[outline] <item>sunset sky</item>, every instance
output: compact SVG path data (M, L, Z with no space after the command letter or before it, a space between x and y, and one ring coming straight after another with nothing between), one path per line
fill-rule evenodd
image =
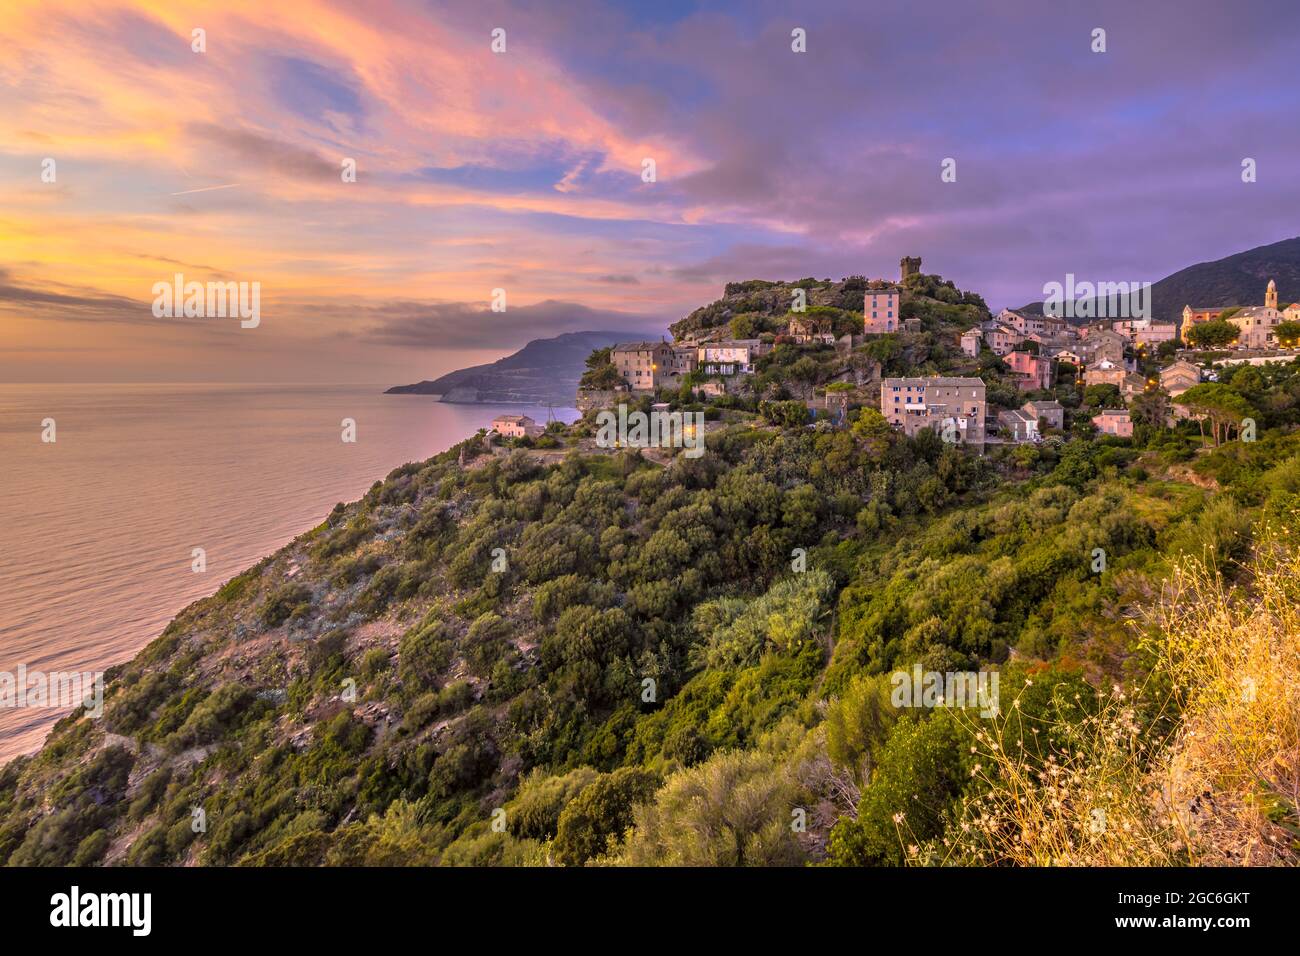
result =
M1288 2L817 2L401 2L8 0L0 17L0 381L236 381L407 382L496 357L530 339L578 329L657 329L718 296L729 279L895 275L905 254L999 306L1025 304L1068 271L1089 279L1153 281L1181 267L1300 234L1300 28ZM235 319L154 318L151 287L179 271L188 279L261 282L262 325L243 330ZM508 292L505 314L484 311L496 287ZM808 53L791 52L792 28L806 28ZM1241 182L1242 158L1257 160L1258 183ZM1107 30L1107 52L1090 52L1092 28ZM943 158L957 159L957 182L940 182ZM642 159L656 160L657 182L641 182ZM491 52L492 29L506 30L506 53ZM342 182L343 159L357 160L357 183ZM191 51L193 29L206 30L206 53ZM41 182L43 159L56 160L56 182Z

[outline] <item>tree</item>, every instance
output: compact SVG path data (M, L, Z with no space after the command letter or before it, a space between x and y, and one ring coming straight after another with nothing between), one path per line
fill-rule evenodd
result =
M1216 447L1231 439L1233 429L1239 429L1244 419L1253 417L1256 413L1248 401L1225 384L1214 382L1199 384L1182 393L1177 401L1198 415L1198 425L1204 437L1204 423L1208 418L1212 427L1212 434Z
M840 866L903 865L906 860L905 846L934 838L943 833L945 823L969 780L969 736L949 711L940 709L922 720L903 720L896 724L882 750L870 784L863 792L856 819L844 816L832 829L828 849L830 862Z
M796 400L775 402L767 401L760 402L758 411L762 417L771 423L786 428L800 427L807 424L809 417L809 410L804 403Z
M1086 405L1099 408L1108 408L1123 407L1119 388L1113 384L1105 383L1086 386L1084 391L1083 400Z
M634 808L635 828L629 835L623 861L632 865L701 866L795 866L806 860L791 824L799 792L785 768L775 764L771 756L753 751L726 751L712 755L706 762L672 775L652 802Z
M1239 334L1239 329L1231 323L1221 319L1195 325L1185 333L1188 343L1197 347L1218 347L1228 345L1236 341Z
M854 422L850 430L854 438L864 443L869 453L874 458L879 458L889 446L893 435L893 429L880 411L873 408L863 408Z
M612 347L605 347L592 352L586 359L586 370L580 378L580 387L592 389L611 389L621 385L623 381L612 361Z
M1280 345L1289 347L1300 344L1300 321L1284 321L1274 328L1274 333Z
M828 755L834 763L853 772L859 782L868 782L877 755L897 719L899 711L890 704L890 685L886 675L858 675L842 695L831 702L826 714L826 746Z
M659 778L652 772L636 767L624 767L601 777L584 788L560 813L554 845L555 861L563 866L581 866L591 859L606 852L610 838L620 839L633 822L633 806L651 799L659 785Z
M1163 392L1158 390L1144 392L1134 396L1130 406L1131 415L1134 422L1161 428L1165 423L1168 414L1169 406L1168 396Z
M1092 458L1089 445L1083 442L1076 441L1067 444L1053 473L1053 477L1061 483L1080 489L1098 473Z

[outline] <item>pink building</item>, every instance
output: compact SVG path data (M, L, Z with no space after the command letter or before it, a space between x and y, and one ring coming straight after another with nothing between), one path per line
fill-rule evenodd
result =
M1052 384L1052 360L1028 352L1014 351L1004 356L1004 360L1021 378L1018 384L1021 389L1050 389Z
M1104 434L1113 435L1120 437L1133 437L1133 426L1129 411L1125 409L1118 410L1105 410L1091 419L1092 423Z
M897 331L901 327L900 310L900 290L896 287L878 289L867 289L864 298L864 333L877 334Z
M532 437L540 435L545 431L531 417L524 415L500 415L492 421L492 429L503 437L509 438Z

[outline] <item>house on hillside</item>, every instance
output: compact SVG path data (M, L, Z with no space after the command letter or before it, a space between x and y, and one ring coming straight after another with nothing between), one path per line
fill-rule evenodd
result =
M931 429L948 436L954 441L983 448L986 414L986 385L981 379L968 377L933 377L929 378L886 378L881 382L880 409L887 421L903 430L905 434L912 436L922 429Z
M1104 434L1113 435L1119 437L1132 437L1133 431L1133 424L1128 409L1119 410L1105 410L1091 419L1093 425Z
M702 345L698 347L697 368L705 374L727 376L752 373L754 360L768 349L758 339L726 340Z
M1037 418L1022 410L999 411L997 421L1001 432L1005 440L1021 443L1039 440L1039 423Z
M1123 364L1128 338L1124 335L1102 327L1089 327L1084 330L1076 349L1085 362L1091 364L1106 361L1118 364Z
M535 420L526 415L502 415L493 419L491 426L492 430L505 438L535 437L542 434L544 430Z
M1017 383L1018 389L1025 390L1051 389L1053 377L1053 364L1052 359L1020 351L1013 351L1005 356L1004 360L1019 377Z
M1125 375L1128 374L1124 365L1108 360L1102 360L1087 368L1084 375L1085 386L1111 384L1119 388L1123 385Z
M1154 348L1166 341L1176 340L1178 333L1177 326L1173 324L1154 323L1148 319L1134 319L1114 322L1111 330L1127 337L1135 347Z
M864 332L870 334L880 334L897 331L901 324L900 308L901 300L901 290L897 287L892 286L878 289L867 289L864 295Z
M615 345L611 353L611 360L620 376L633 392L653 392L655 388L665 383L665 379L670 377L670 369L675 360L674 349L664 341L654 342L634 342Z
M1024 334L1009 326L999 323L994 323L985 330L984 337L991 350L997 355L1004 356L1021 344L1025 339Z
M1081 369L1086 363L1082 356L1075 350L1067 348L1063 348L1058 350L1054 350L1051 354L1058 362L1065 362L1075 366Z
M788 333L795 342L802 344L835 344L836 338L833 332L832 323L829 318L805 315L798 315L789 322Z
M1159 375L1160 387L1175 399L1184 392L1201 382L1201 369L1193 363L1183 360L1179 360L1161 370Z
M1027 402L1022 406L1022 410L1047 427L1058 429L1064 429L1064 409L1059 402L1052 400L1033 400Z
M961 348L963 353L970 357L978 357L981 345L983 334L979 328L972 328L961 335Z
M1123 378L1119 386L1121 395L1126 401L1130 401L1133 397L1146 391L1151 383L1141 374L1134 372L1128 372Z

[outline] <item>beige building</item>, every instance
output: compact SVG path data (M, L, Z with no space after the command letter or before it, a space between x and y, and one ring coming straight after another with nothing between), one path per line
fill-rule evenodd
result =
M675 360L674 349L665 342L639 342L619 344L613 347L611 358L616 370L633 392L653 392L655 388L665 383L665 378L671 377L670 368Z
M1263 349L1268 348L1276 341L1271 328L1281 323L1281 319L1276 315L1269 315L1267 310L1257 307L1249 307L1229 317L1228 321L1239 329L1236 345L1252 349Z
M961 348L964 354L971 357L978 357L983 336L981 330L977 328L973 328L965 332L961 337Z
M1184 360L1179 360L1161 370L1159 376L1161 388L1174 398L1201 382L1201 371L1199 367Z
M1105 328L1091 327L1085 330L1085 334L1076 347L1077 351L1087 364L1092 364L1107 361L1117 364L1123 364L1125 350L1129 340L1125 335Z
M932 429L956 442L983 446L986 418L986 385L980 378L960 377L935 377L931 378L887 378L882 381L880 397L881 412L890 423L899 427L910 437L922 429Z
M1022 410L1033 417L1035 421L1042 422L1045 426L1059 430L1064 427L1064 409L1059 402L1052 400L1027 401L1022 407Z
M984 334L985 341L996 355L1003 356L1009 353L1019 346L1025 339L1025 335L1012 327L998 323L987 329Z
M1300 310L1293 304L1285 313L1278 308L1278 295L1275 281L1270 279L1267 285L1263 305L1242 307L1225 319L1239 329L1237 344L1251 349L1262 349L1271 347L1276 344L1275 327L1288 319L1293 309L1300 315ZM1194 325L1219 319L1227 309L1198 309L1188 305L1183 309L1183 320L1180 332L1183 341L1187 343L1187 333Z
M1155 384L1149 382L1140 373L1130 372L1125 375L1119 386L1121 395L1126 401L1130 400L1135 396L1146 391L1149 385Z
M996 317L996 322L1010 327L1027 336L1033 334L1051 336L1061 334L1066 331L1068 324L1062 317L1025 313L1003 308Z
M1103 360L1088 367L1084 375L1085 386L1111 384L1119 388L1123 386L1127 370L1122 364L1118 364L1109 360Z
M1126 336L1133 345L1148 348L1155 347L1164 342L1178 339L1178 328L1175 324L1155 323L1148 319L1117 320L1112 326L1112 331Z
M698 349L694 347L687 347L673 346L671 350L671 354L668 358L666 366L661 370L673 384L680 384L681 379L698 368Z

